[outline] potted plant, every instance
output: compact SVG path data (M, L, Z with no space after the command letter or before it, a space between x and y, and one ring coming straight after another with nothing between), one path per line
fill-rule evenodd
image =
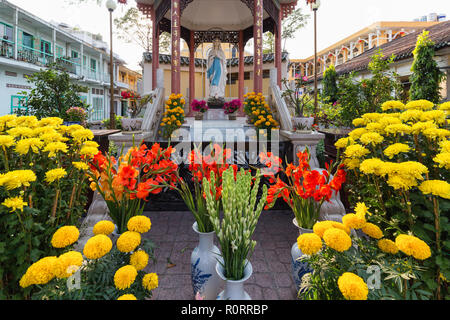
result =
M138 118L142 111L148 104L153 102L154 94L152 93L142 96L138 95L131 91L123 91L121 95L124 100L128 100L129 103L128 108L128 112L130 117L124 117L121 119L122 127L126 134L133 134L140 133L141 125L142 127L143 118Z
M258 220L266 202L267 186L263 186L262 196L257 204L257 197L261 177L258 170L255 177L250 172L243 169L236 172L233 168L229 168L222 173L222 188L217 190L215 185L205 178L203 180L203 190L206 196L207 209L221 248L221 255L216 265L216 271L221 278L226 281L225 290L219 294L217 300L251 300L250 296L244 291L244 282L252 275L252 267L249 259L257 242L251 239L256 227ZM215 174L211 171L211 181L215 180ZM217 200L217 193L221 191L221 198ZM223 215L220 214L220 207L223 211Z
M224 149L217 144L214 144L209 154L203 155L197 147L189 154L189 170L192 175L192 185L182 178L177 173L177 181L179 186L175 188L179 193L187 206L193 214L196 221L193 226L193 231L199 235L199 244L193 251L191 255L191 266L192 284L194 295L200 295L206 300L212 300L217 298L222 281L215 271L217 259L220 255L220 251L214 244L214 228L210 219L202 189L202 184L203 178L208 179L216 190L222 185L221 174L215 175L213 180L211 173L216 172L220 173L230 167L227 161L231 155L230 149ZM234 167L236 171L238 167ZM220 192L218 196L220 199Z
M207 102L209 108L214 109L222 109L225 103L225 98L221 97L210 97Z
M285 88L281 96L286 99L287 104L292 106L294 109L293 125L297 132L306 133L311 133L311 129L314 122L314 117L305 117L305 107L312 101L312 97L309 94L306 87L306 83L307 77L301 78L296 78L294 88L289 85L289 80L283 78L282 82Z
M167 139L171 139L172 135L176 130L180 128L185 121L185 111L184 113L185 100L181 94L176 94L172 93L166 101L165 106L165 112L163 113L163 117L160 124L160 129L162 137Z
M282 160L269 152L260 154L260 160L267 167L263 171L264 176L268 177L270 187L268 192L266 209L270 209L276 202L277 198L282 198L287 203L294 213L294 223L299 229L300 235L306 233L313 233L312 229L315 223L319 220L320 212L323 203L331 199L333 191L337 193L345 181L346 173L338 164L332 165L326 164L326 169L321 172L317 170L311 170L309 163L310 157L308 149L303 152L298 152L299 164L296 166L290 163L284 168L282 165ZM302 275L307 272L308 268L305 264L299 264L297 260L302 254L296 243L292 247L291 251L292 259L293 277L298 288L300 284ZM339 168L332 179L331 172L337 167ZM286 182L280 179L279 173L286 177Z
M233 100L225 103L223 108L226 115L228 115L229 120L236 120L237 118L236 113L240 108L242 104L240 100L239 99L235 99Z
M193 111L197 113L195 115L195 120L203 120L203 114L209 110L209 108L207 104L206 101L202 100L201 101L194 99L191 105Z
M161 192L165 184L173 184L176 179L175 173L178 168L176 164L170 160L173 149L170 147L163 149L156 143L149 149L143 144L139 147L133 146L124 156L122 153L118 159L112 156L104 155L100 152L94 156L90 162L88 174L92 180L91 187L94 191L98 191L105 201L109 210L110 217L117 227L117 233L120 234L126 230L126 222L132 217L138 215L142 215L144 207L143 201L148 197L150 193L157 194Z
M67 117L66 115L66 120L64 124L69 126L72 125L77 124L85 126L86 124L87 118L87 114L86 110L80 107L71 107L66 111Z

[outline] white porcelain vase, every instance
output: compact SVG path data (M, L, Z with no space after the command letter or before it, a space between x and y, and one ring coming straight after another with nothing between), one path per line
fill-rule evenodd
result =
M248 293L244 289L244 285L247 280L252 276L253 270L251 263L246 259L246 265L244 271L244 277L240 280L229 280L225 277L224 273L224 269L221 262L217 262L216 267L216 271L220 278L225 281L225 289L218 295L217 300L252 300Z
M299 291L303 276L308 273L312 271L308 264L308 263L297 260L304 255L298 247L298 245L296 241L291 248L291 255L292 259L291 260L292 274L294 282L296 286L297 291ZM295 226L299 229L299 236L306 233L313 233L313 229L306 229L299 227L295 218L293 221Z
M204 300L215 300L219 292L221 286L223 282L217 274L216 271L216 264L220 255L220 251L218 247L214 245L214 232L204 233L199 232L197 222L194 222L193 229L199 236L199 244L193 251L191 255L191 277L194 296L199 297Z

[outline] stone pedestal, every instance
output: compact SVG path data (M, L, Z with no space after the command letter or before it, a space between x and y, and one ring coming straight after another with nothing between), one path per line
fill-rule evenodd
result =
M294 164L298 166L298 160L297 153L300 151L304 151L306 147L307 147L311 156L310 163L311 168L319 168L320 166L317 157L316 148L317 150L317 144L322 140L324 140L325 136L324 134L315 132L309 133L299 133L288 131L281 130L280 133L283 136L287 138L292 142L293 146L293 154Z
M123 154L126 154L128 151L133 145L133 138L134 140L134 145L139 146L142 141L144 141L152 136L152 132L145 132L138 134L133 135L121 133L116 134L112 135L109 136L109 141L111 141L115 143L119 149L120 150L121 150L123 146Z

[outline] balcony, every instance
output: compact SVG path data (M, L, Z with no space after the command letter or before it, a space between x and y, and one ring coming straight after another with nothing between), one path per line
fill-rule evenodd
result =
M57 57L55 62L59 66L63 68L68 72L77 75L81 75L81 66L78 59L59 57Z
M43 52L39 50L28 47L23 45L19 45L18 48L17 59L18 61L22 61L33 64L43 67L47 67L49 64L53 62L53 56L52 54Z
M14 42L4 39L2 39L0 43L0 57L13 58L14 58Z

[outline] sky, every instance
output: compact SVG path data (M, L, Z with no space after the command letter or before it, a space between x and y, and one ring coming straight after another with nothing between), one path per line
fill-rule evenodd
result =
M450 20L450 0L321 0L321 5L317 13L317 39L319 51L377 21L410 21L430 13L446 14ZM7 0L10 2L35 15L47 21L64 22L68 24L96 34L101 33L105 41L109 44L109 14L104 4L98 5L96 0L92 0L84 4L71 4L78 0ZM298 0L298 6L302 8L304 13L311 14L307 25L296 33L295 39L286 41L286 49L292 58L306 58L314 54L314 35L313 15L309 8L304 0ZM113 47L115 52L126 61L129 67L134 70L140 70L139 63L142 57L142 49L137 45L114 39ZM120 4L113 15L118 16L125 12L125 8ZM134 4L134 0L128 0L129 4Z

